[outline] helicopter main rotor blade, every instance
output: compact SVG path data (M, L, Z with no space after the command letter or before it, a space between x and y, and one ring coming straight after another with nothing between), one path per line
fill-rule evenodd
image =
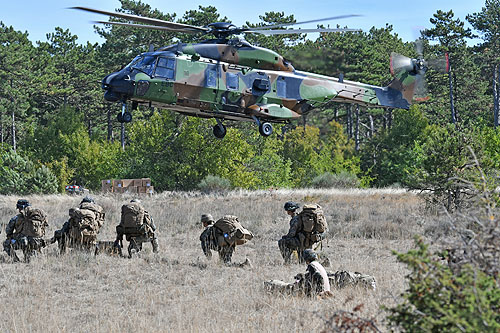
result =
M256 33L264 35L275 35L296 34L306 33L323 32L358 32L362 30L358 29L350 29L344 28L332 29L328 29L324 28L326 29L298 29L276 30L261 30L257 31L251 30L243 31L246 33Z
M183 32L198 32L203 33L208 31L210 29L184 24L171 22L163 20L151 18L144 17L116 12L112 12L77 6L78 7L71 7L71 9L75 9L109 16L128 20L157 26L161 26L173 29L178 29Z
M298 25L302 24L318 22L331 20L347 18L352 17L358 17L363 15L352 14L348 14L350 15L343 15L326 18L318 19L293 23L287 23L272 25L260 27L251 28L249 29L253 31L258 30L272 29L277 28L294 25Z
M100 21L93 21L93 23L102 24L107 24L120 26L124 26L136 28L141 28L152 29L171 32L193 33L198 33L200 32L182 29L176 29L165 27L152 25L148 25L134 24L118 22Z

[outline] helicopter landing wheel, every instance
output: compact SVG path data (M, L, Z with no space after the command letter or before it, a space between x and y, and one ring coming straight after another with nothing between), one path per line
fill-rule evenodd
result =
M222 124L218 124L213 127L213 133L216 138L223 139L226 134L226 127Z
M271 124L266 122L265 123L261 123L259 127L259 131L262 136L267 137L272 134L273 130L273 128Z
M122 119L123 117L123 122L128 123L132 121L132 114L128 111L124 113Z

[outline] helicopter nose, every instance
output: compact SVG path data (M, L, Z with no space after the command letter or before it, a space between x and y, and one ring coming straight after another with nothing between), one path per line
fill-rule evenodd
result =
M102 81L102 87L105 91L104 98L108 101L113 102L126 100L128 97L133 95L134 91L134 82L129 75L121 72L116 72L106 76Z

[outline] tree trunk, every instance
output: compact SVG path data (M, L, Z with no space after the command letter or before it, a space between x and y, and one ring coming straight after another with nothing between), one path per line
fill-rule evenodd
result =
M356 119L355 130L355 151L359 151L359 124L360 120L359 111L359 105L356 105L355 112Z
M92 137L92 122L90 118L88 120L88 133L89 137Z
M113 140L113 131L112 116L111 106L107 105L107 138L108 142Z
M373 117L370 113L368 116L369 117L370 127L369 137L372 138L374 134L374 122Z
M498 71L499 67L497 63L494 68L493 79L493 87L494 107L494 125L496 128L499 124L498 114L499 112L499 106L498 85L498 77L499 73Z
M125 150L125 126L123 122L121 124L121 144L122 150Z
M392 124L392 109L388 109L387 116L387 127L390 131Z
M451 68L451 63L448 71L449 81L449 90L450 102L451 116L451 120L454 125L456 122L456 116L454 104L453 89L452 75Z
M347 126L348 138L349 140L352 139L353 135L353 128L352 110L352 106L350 103L347 108Z
M11 102L13 102L12 104L11 119L12 123L11 127L12 141L12 146L14 151L16 151L16 133L15 120L14 101Z

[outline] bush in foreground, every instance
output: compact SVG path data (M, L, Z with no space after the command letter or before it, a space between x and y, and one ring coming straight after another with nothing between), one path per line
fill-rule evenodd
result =
M408 277L409 288L403 295L404 302L389 310L390 314L387 319L392 325L409 332L498 332L500 328L500 315L499 311L500 297L500 291L494 278L470 266L466 267L456 274L428 250L428 246L420 239L416 239L417 248L406 253L397 254L398 260L407 265L410 270ZM441 257L448 255L444 252Z

